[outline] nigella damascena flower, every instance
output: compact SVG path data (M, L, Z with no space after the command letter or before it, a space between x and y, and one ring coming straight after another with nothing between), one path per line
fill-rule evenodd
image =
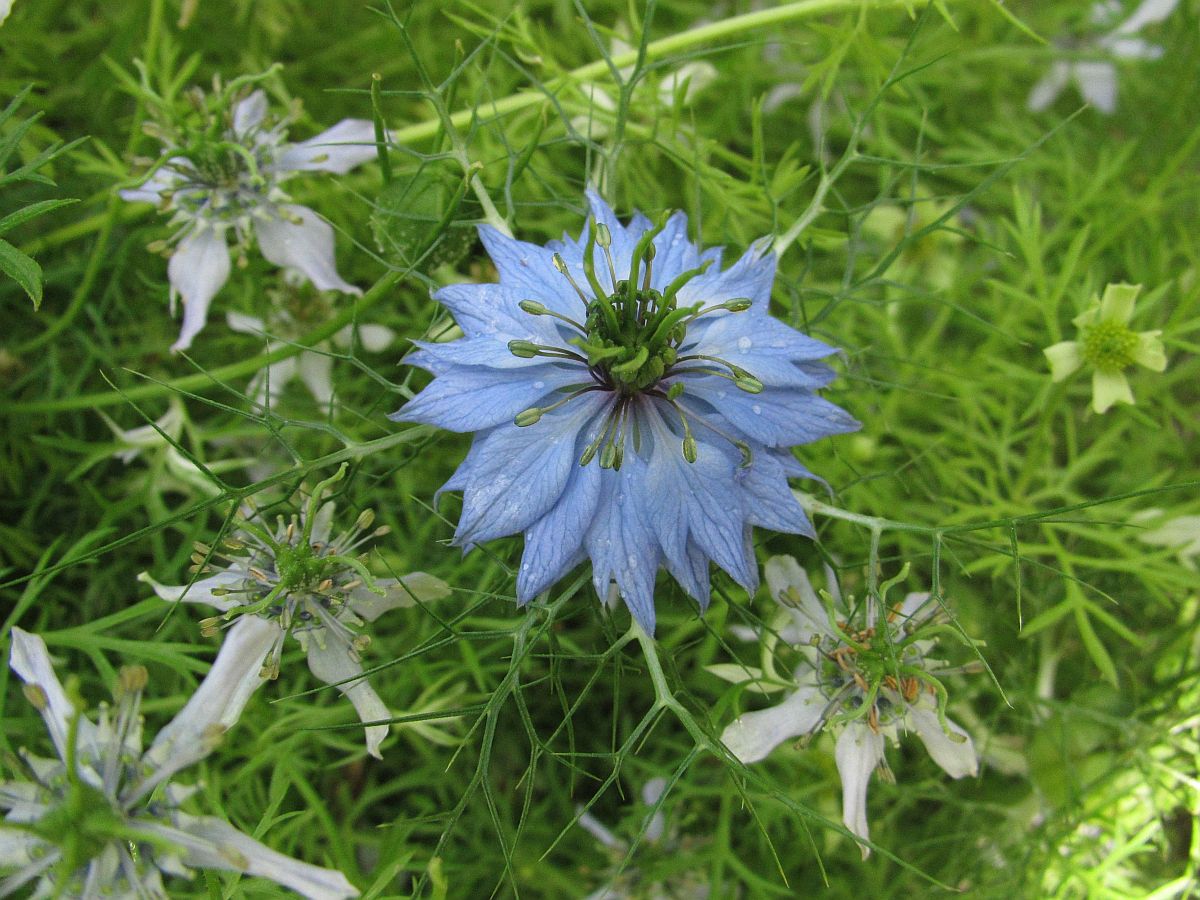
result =
M768 312L776 258L759 244L722 271L720 249L702 250L687 239L687 218L680 212L654 225L639 213L625 226L598 196L589 194L594 224L578 240L555 241L544 247L507 238L488 226L480 226L481 238L500 274L499 284L460 284L442 288L434 296L451 310L466 337L446 344L421 343L408 361L434 373L434 381L392 418L477 434L467 458L442 489L463 491L463 508L454 541L463 547L524 531L525 549L517 581L517 600L526 603L590 556L596 593L605 598L612 582L647 633L654 628L653 583L662 564L703 607L709 599L709 564L712 560L751 592L758 580L750 538L753 525L812 536L812 527L788 487L788 477L811 477L789 448L858 427L847 413L814 393L834 376L820 360L835 350L773 319Z
M939 608L928 593L911 593L893 607L886 606L887 585L883 585L881 602L873 615L866 605L844 602L831 571L827 570L830 603L822 604L806 574L793 557L783 556L768 560L765 569L770 595L782 608L766 637L793 645L803 658L794 675L795 690L777 707L743 714L726 728L720 740L743 763L763 760L776 746L795 737L810 737L824 727L836 733L835 759L843 787L843 824L864 839L869 838L866 810L867 787L873 770L894 781L884 755L885 737L898 745L900 732L916 732L934 761L954 779L977 773L978 759L971 738L945 715L946 689L937 678L953 672L944 662L929 656L935 645L930 627ZM759 691L775 690L775 679L749 667L719 666L712 673L731 681L749 681Z
M345 469L315 488L302 513L286 520L280 515L273 525L255 509L240 518L234 533L214 548L198 543L193 557L199 579L179 587L159 584L145 572L138 576L164 600L206 604L222 613L202 621L204 632L214 636L225 622L233 621L225 641L239 640L241 667L235 693L247 698L267 680L278 678L283 643L288 635L294 636L306 652L309 668L316 677L345 694L364 723L368 753L378 758L391 713L364 676L360 655L371 639L358 630L388 610L439 600L449 594L449 587L439 578L418 571L397 579L374 578L366 568L367 557L356 552L368 539L388 533L387 526L372 529L374 512L364 511L350 528L333 535L334 502L321 502L324 490L343 476ZM188 704L212 703L202 686Z
M362 292L342 279L335 268L333 228L309 208L292 203L281 185L299 172L320 171L342 174L376 156L374 126L370 120L346 119L307 141L294 144L285 142L290 118L271 119L265 93L259 89L223 113L229 121L210 125L198 136L164 129L160 135L167 160L156 167L142 186L120 192L123 199L155 203L172 216L169 224L176 229L170 242L175 244L168 267L172 300L181 295L184 307L182 330L172 350L186 350L205 325L209 304L230 276L231 262L227 239L231 235L242 260L255 237L264 257L276 265L298 270L319 289L358 294Z
M232 645L223 649L201 687L214 701L203 706L189 703L143 752L140 704L148 673L140 665L121 669L113 707L101 707L97 723L77 711L55 674L43 639L13 627L10 666L25 683L25 695L42 716L59 758L41 758L22 749L19 759L28 778L0 781L0 869L14 870L0 881L0 896L7 897L29 887L34 897L94 898L113 897L167 900L162 876L192 877L191 867L232 871L268 878L314 900L339 900L359 895L342 873L304 863L273 851L220 818L187 814L180 809L198 788L171 783L176 773L206 757L217 745L226 726L236 720L246 699L229 690L236 663Z

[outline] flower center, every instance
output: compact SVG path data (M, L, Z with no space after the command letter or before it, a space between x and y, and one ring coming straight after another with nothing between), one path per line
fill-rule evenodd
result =
M583 257L583 267L591 296L575 281L565 260L556 253L552 263L571 285L586 311L582 322L552 311L536 300L523 300L518 306L532 316L550 315L579 333L567 341L575 350L518 340L509 341L509 351L521 358L543 357L586 365L592 382L565 388L569 396L548 406L525 409L514 418L520 428L534 424L545 414L584 394L598 390L614 393L616 402L610 406L595 439L585 450L579 463L586 466L598 453L601 467L620 469L626 434L637 429L632 417L631 401L646 394L670 405L679 416L683 435L683 454L690 463L696 460L696 444L683 409L677 402L685 387L680 379L664 389L660 384L667 378L683 374L714 375L731 380L737 388L756 395L764 389L762 383L746 370L720 357L681 353L690 322L717 311L743 312L751 308L752 300L740 298L705 306L702 302L680 307L678 291L708 268L710 262L678 274L662 291L653 287L654 239L667 224L665 215L657 226L642 234L632 253L628 277L619 279L611 253L611 233L603 223L593 222ZM601 248L613 289L606 291L596 274L596 246ZM749 450L742 442L729 438L748 460Z
M307 544L302 543L295 545L283 545L277 550L275 558L276 570L279 576L279 584L289 591L305 588L316 583L325 573L328 568L328 560L318 557Z
M1124 324L1113 320L1107 320L1088 327L1082 332L1083 358L1095 368L1104 371L1120 371L1134 363L1133 353L1138 344L1138 336Z

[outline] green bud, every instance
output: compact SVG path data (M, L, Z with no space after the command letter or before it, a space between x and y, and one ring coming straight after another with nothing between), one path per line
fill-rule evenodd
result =
M695 463L697 459L697 444L693 436L690 433L684 436L683 447L683 454L686 461L690 463Z
M514 423L519 427L525 427L537 423L543 415L543 409L534 407L523 411L517 414L514 419Z
M738 298L721 304L722 307L732 312L741 312L749 310L752 306L752 300L748 298Z
M596 243L603 248L609 248L611 245L611 236L609 228L603 223L596 223Z
M684 385L682 381L676 381L668 388L667 395L668 400L674 401L684 393Z
M735 376L734 383L736 387L748 393L755 394L761 393L763 389L763 384L757 379L742 370L741 374Z
M508 343L508 347L511 353L515 356L528 359L536 357L539 353L538 347L531 342L522 340L513 340Z
M523 300L517 305L525 312L532 315L538 316L547 314L548 310L544 304L534 300Z

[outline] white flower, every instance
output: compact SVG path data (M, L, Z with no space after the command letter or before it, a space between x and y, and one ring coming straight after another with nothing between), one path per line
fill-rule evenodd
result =
M678 94L682 106L690 106L697 95L713 83L718 77L717 69L711 63L693 60L665 73L658 82L656 97L658 105L668 109L673 108ZM607 135L609 129L606 119L615 116L618 109L618 92L615 85L587 82L579 86L581 91L593 109L593 113L574 117L571 121L572 128L594 139L600 139ZM635 49L619 37L611 41L611 56L619 56L631 52ZM629 66L618 70L622 79L627 80L634 74L635 66ZM595 112L600 112L603 118L597 118Z
M318 288L360 295L361 291L343 280L335 269L333 228L309 208L291 203L281 185L300 171L321 171L341 174L376 157L374 126L370 120L346 119L305 142L285 143L287 120L270 122L265 92L258 90L236 104L220 142L195 141L193 146L178 146L164 136L166 162L155 168L142 186L120 192L125 200L154 203L173 214L169 224L178 228L168 268L172 299L181 295L184 306L182 330L172 350L186 350L204 326L210 302L229 277L231 265L227 234L231 230L242 253L255 236L263 256L275 265L297 269Z
M236 654L231 646L224 647L201 687L214 701L202 707L189 703L143 752L140 702L148 673L141 667L122 668L112 709L102 705L97 723L88 719L75 708L54 672L44 641L39 637L13 627L10 666L25 683L25 694L44 719L59 759L41 758L21 750L29 780L0 781L0 868L13 872L0 880L0 896L8 896L32 884L34 897L99 898L168 898L162 875L192 877L189 867L218 869L265 877L314 900L339 900L359 895L341 872L310 865L277 853L219 818L186 814L179 808L198 788L170 783L175 773L199 761L217 745L225 728L238 718L248 694L228 689L236 679Z
M1138 539L1149 545L1175 549L1180 562L1191 571L1199 570L1195 561L1200 554L1200 515L1184 515L1158 522L1155 527L1138 532ZM1147 509L1133 516L1133 521L1138 524L1152 522L1161 518L1163 511L1159 509Z
M331 375L333 349L349 350L360 347L374 353L384 350L395 341L395 333L385 326L373 324L349 325L338 332L328 341L271 364L254 376L246 390L258 404L272 408L279 400L286 385L298 377L320 405L327 411L333 407L334 391ZM229 312L226 317L229 328L238 332L263 336L293 339L302 336L294 320L286 311L279 311L268 324L261 319L237 312ZM268 341L268 352L273 351L284 345L277 341Z
M0 25L2 25L9 16L14 0L0 0Z
M189 494L196 490L214 497L221 492L219 486L193 462L180 452L178 446L186 421L184 407L177 397L171 396L166 412L152 423L124 430L102 410L96 410L117 439L118 447L111 455L126 465L141 457L148 457L154 470L150 477L152 486L160 492L173 492ZM237 465L236 461L226 461L210 467L214 470L228 469ZM154 460L157 456L161 461L161 466Z
M239 658L238 693L248 696L267 680L277 678L284 639L290 634L300 642L313 675L347 696L364 724L368 753L378 758L392 714L364 677L360 654L370 639L356 630L388 610L437 600L449 595L449 587L439 578L419 572L396 579L372 578L356 553L362 543L389 530L385 527L369 530L375 514L365 510L351 527L333 537L334 502L320 502L324 489L342 477L344 469L316 489L301 514L286 522L279 516L273 529L256 510L241 518L234 535L213 548L197 544L199 558L225 559L225 566L206 566L207 576L182 586L161 585L146 573L139 575L163 600L205 604L223 613L201 622L205 633L215 634L221 623L235 618L225 641L245 641L245 633L266 634L264 641L246 642ZM201 707L218 700L201 686L188 703Z
M1073 322L1079 330L1079 340L1059 342L1043 350L1051 369L1052 381L1057 382L1064 380L1085 364L1093 368L1093 410L1102 415L1115 403L1135 403L1124 369L1135 363L1156 372L1164 372L1167 362L1159 330L1134 333L1128 326L1132 317L1134 301L1141 289L1141 285L1111 284L1106 286L1103 297L1093 297L1091 303Z
M860 609L850 612L829 572L831 608L827 611L795 558L783 556L770 559L764 568L770 594L782 607L774 632L778 640L794 645L804 658L794 674L795 689L776 707L743 714L726 728L720 740L744 764L759 761L785 740L812 735L824 726L836 733L835 758L843 789L843 822L850 831L866 840L869 836L866 811L867 788L873 770L892 778L884 757L885 737L898 744L901 732L916 732L934 761L954 779L976 774L979 762L970 736L944 716L944 690L931 674L944 669L944 664L927 656L934 643L920 634L937 608L927 593L910 593L903 602L863 623ZM716 675L734 681L743 680L731 672L731 665L713 668ZM748 670L749 678L760 681L758 670Z
M1093 59L1056 60L1049 72L1034 87L1027 101L1028 108L1035 112L1044 110L1052 104L1071 81L1075 82L1085 100L1105 114L1112 114L1117 107L1117 70L1111 58L1134 60L1152 60L1162 57L1163 48L1133 36L1145 26L1166 19L1178 4L1179 0L1144 0L1131 16L1108 33L1075 49L1077 53L1097 57ZM1093 5L1093 20L1100 24L1112 15L1112 6L1102 3Z

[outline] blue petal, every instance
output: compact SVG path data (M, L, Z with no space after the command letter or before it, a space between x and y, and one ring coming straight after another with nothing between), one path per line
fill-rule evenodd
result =
M811 442L823 437L857 430L861 425L841 408L805 390L766 387L760 394L751 394L735 387L729 380L715 376L703 376L685 379L686 388L679 401L690 412L702 418L710 417L705 403L747 437L769 447L787 447Z
M592 520L599 500L602 470L594 462L586 466L575 466L569 481L556 505L525 532L525 546L517 581L517 598L520 603L526 603L548 588L586 557L582 546L585 533Z
M717 272L715 264L704 274L689 281L679 292L680 306L702 302L708 305L738 298L749 298L754 302L754 309L765 315L768 308L776 269L776 258L774 253L760 244L751 247L735 264L725 271Z
M544 397L561 387L581 381L580 369L553 364L517 370L503 370L475 367L456 367L438 375L424 390L400 410L388 416L393 420L430 424L457 432L467 432L490 428L512 419L518 413L534 406Z
M756 448L751 465L737 470L735 477L744 495L748 521L755 525L784 533L798 534L814 539L816 535L806 514L793 495L787 480L788 473L779 455L765 448Z
M587 426L612 399L608 394L589 393L575 399L531 425L522 428L512 424L495 428L483 441L470 472L470 483L464 490L463 507L455 537L455 544L480 543L524 530L555 506L562 494L582 452L578 439L582 432L590 432Z
M754 316L743 313L722 313L702 317L689 332L680 354L700 354L717 357L744 368L765 384L782 387L819 387L831 381L834 374L826 366L811 362L835 354L835 349L820 341L809 337L770 316Z
M480 225L479 230L480 238L499 273L501 285L519 295L521 299L533 299L541 302L550 309L565 315L577 317L583 308L581 301L565 277L554 268L551 251L540 246L510 238L490 226Z
M606 596L609 583L615 581L622 597L633 616L649 634L653 634L655 622L654 583L661 555L656 537L646 523L646 511L658 498L643 496L638 489L643 463L633 453L628 453L620 471L604 470L601 475L603 481L594 519L585 538L585 546L593 564L593 583L599 597Z
M452 366L484 366L497 369L518 369L547 364L547 357L522 358L515 355L508 349L507 341L490 336L475 338L466 338L444 343L417 341L412 342L420 350L404 360L406 364L420 366L436 373L447 371ZM540 336L510 338L516 340L527 340L542 343ZM589 378L585 367L580 366L580 377L584 380Z
M505 340L518 339L541 340L555 335L554 325L549 317L531 315L518 308L519 301L530 298L529 293L497 284L456 284L444 287L435 292L432 298L448 308L463 331L470 338L492 336Z

